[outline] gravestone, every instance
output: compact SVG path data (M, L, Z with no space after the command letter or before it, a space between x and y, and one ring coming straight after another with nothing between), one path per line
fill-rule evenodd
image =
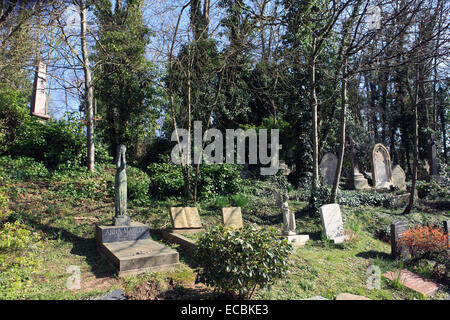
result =
M372 161L372 178L375 189L390 189L392 182L392 173L390 156L388 151L385 146L380 143L374 146L371 159Z
M392 258L396 258L400 256L403 252L402 248L398 245L398 240L404 232L408 230L409 229L408 222L399 220L394 222L390 225L391 254Z
M46 120L51 117L47 115L46 104L46 87L47 69L47 65L43 62L39 62L36 69L30 106L30 115L38 117Z
M126 161L125 156L126 147L120 144L117 149L116 166L117 168L115 180L115 215L113 221L113 225L108 226L102 225L96 225L95 230L95 237L98 251L116 270L119 276L123 276L150 271L170 268L177 265L179 262L178 252L154 241L150 239L150 231L148 226L137 222L132 222L126 213L127 195Z
M400 190L406 190L406 175L404 171L401 167L400 165L395 165L392 170L392 183Z
M224 226L238 228L242 228L243 226L243 221L242 217L241 208L239 207L224 207L226 208L222 208L222 222Z
M320 209L320 214L323 228L325 232L326 237L331 240L335 243L343 243L346 239L340 206L337 204L329 204L323 205Z
M325 182L329 185L333 185L336 170L337 164L337 158L334 154L330 153L326 153L323 157L321 161L319 166L321 174Z
M197 207L170 207L170 216L173 228L176 229L198 229L202 228L202 225L198 211Z
M371 189L368 183L368 181L364 176L364 174L359 171L359 165L357 157L356 144L356 143L352 137L348 137L346 141L347 147L348 148L350 149L351 153L352 167L351 176L354 189L359 190Z

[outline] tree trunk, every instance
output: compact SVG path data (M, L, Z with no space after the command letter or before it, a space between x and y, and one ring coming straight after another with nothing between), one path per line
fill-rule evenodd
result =
M316 92L316 57L314 54L310 57L309 66L310 104L312 116L312 159L312 172L311 195L311 201L313 196L319 185L318 152L318 102ZM315 52L316 48L316 40L315 36L312 41L312 52Z
M347 60L348 59L344 58L343 63L342 77L341 84L341 105L340 126L339 149L338 160L335 173L333 185L330 197L330 203L336 203L337 195L342 168L345 150L346 125L345 116L346 118L347 100L347 81L346 77L347 69Z
M86 37L86 7L84 1L80 1L80 8L81 44L84 74L85 78L85 98L86 108L87 134L87 156L88 160L87 167L89 171L94 171L95 159L94 134L93 107L93 92L91 72L88 54L87 50Z
M409 202L403 213L404 214L409 214L413 206L415 198L416 182L417 178L418 160L418 155L419 151L418 144L418 101L419 85L417 81L419 81L419 69L417 65L416 67L416 85L414 97L413 101L414 117L414 128L413 151L413 156L414 158L413 163L413 167L411 187L410 193Z

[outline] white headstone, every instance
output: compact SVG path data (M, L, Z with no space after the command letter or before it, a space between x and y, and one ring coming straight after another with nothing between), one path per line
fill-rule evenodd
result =
M372 175L374 187L377 189L389 189L392 184L392 171L390 157L389 153L385 146L380 143L374 146L372 153Z
M337 204L328 204L320 207L320 214L323 228L328 239L332 240L336 243L340 243L345 241L345 235L344 228L340 206Z
M392 180L393 184L401 190L406 190L406 175L403 169L399 165L395 165L393 168L392 173Z
M321 161L319 166L320 170L325 182L329 185L333 185L335 173L337 165L337 158L334 154L330 153L326 153L323 157Z

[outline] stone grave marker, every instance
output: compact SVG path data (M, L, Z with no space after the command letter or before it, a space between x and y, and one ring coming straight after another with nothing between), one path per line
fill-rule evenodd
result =
M232 227L237 228L242 228L243 226L243 222L241 208L239 207L224 207L226 208L222 208L222 222L224 226Z
M116 164L117 168L115 180L115 215L113 221L113 225L96 225L95 230L95 237L98 251L116 270L119 276L135 274L153 270L167 269L176 266L179 262L179 257L178 252L150 239L150 231L148 226L141 223L130 221L130 217L126 214L127 194L126 163L125 158L125 153L126 149L124 145L119 145L117 151Z
M392 170L392 183L400 190L406 190L406 175L404 171L401 167L400 165L395 165Z
M346 239L340 206L337 204L328 204L320 207L320 214L323 228L328 239L332 240L335 243L343 243Z
M380 143L374 146L371 159L372 161L372 178L375 189L389 189L392 184L392 173L390 156L388 151L385 146Z
M330 153L326 153L323 157L319 165L320 171L325 182L329 185L333 185L337 163L337 158L334 154Z
M402 253L402 248L399 247L397 243L402 234L409 229L408 223L405 221L399 220L394 222L390 225L391 250L391 255L394 259L395 258L399 257Z
M46 120L51 117L47 115L46 104L46 98L47 100L46 91L47 67L47 65L42 61L38 63L35 74L32 96L30 106L30 114L32 115Z
M172 223L173 229L197 229L202 228L202 225L198 211L197 207L170 207L170 216Z

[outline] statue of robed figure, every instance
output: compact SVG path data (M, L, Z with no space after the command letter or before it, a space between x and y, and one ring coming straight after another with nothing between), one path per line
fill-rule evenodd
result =
M126 163L126 149L125 145L119 145L117 148L116 164L115 187L115 216L113 221L115 226L130 226L130 217L126 215L127 205L127 186Z

